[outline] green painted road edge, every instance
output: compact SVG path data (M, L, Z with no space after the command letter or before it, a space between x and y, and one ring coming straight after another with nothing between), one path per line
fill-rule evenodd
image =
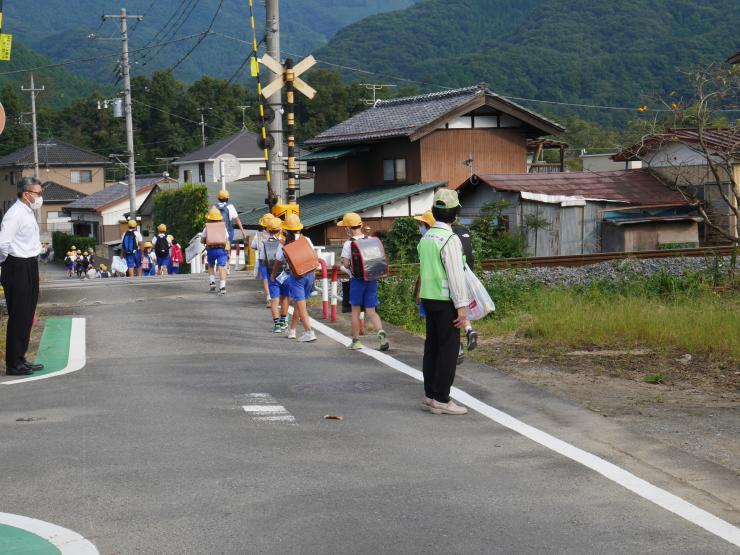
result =
M50 318L46 320L44 329L35 361L35 363L45 365L44 371L35 372L33 376L41 376L57 372L63 370L67 365L69 357L69 353L72 322L72 318Z
M61 551L47 540L29 531L7 525L0 524L0 553L18 555L61 555Z
M0 553L12 555L99 555L99 551L90 541L73 531L48 522L20 515L0 512Z
M50 318L46 320L35 363L45 364L44 370L37 372L30 376L1 381L0 385L10 385L37 381L77 371L83 368L86 363L86 318Z

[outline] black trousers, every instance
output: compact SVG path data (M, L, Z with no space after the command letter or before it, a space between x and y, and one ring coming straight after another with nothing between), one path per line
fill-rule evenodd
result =
M424 347L423 366L425 396L446 404L450 399L449 395L455 376L460 339L460 330L454 327L454 321L457 317L457 311L451 301L441 301L421 299L426 317L426 335Z
M37 258L18 258L10 256L3 262L0 278L7 304L8 316L6 342L6 368L15 368L23 364L29 344L31 331L39 294L39 278Z

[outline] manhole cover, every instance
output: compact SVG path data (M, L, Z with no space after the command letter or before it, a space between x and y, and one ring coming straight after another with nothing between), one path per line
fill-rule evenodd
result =
M385 386L381 383L367 382L340 382L338 383L329 383L307 384L296 386L292 389L296 392L316 393L337 392L360 393L382 390Z

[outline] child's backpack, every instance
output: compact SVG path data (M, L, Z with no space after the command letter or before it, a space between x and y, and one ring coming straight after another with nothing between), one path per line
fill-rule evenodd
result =
M314 250L311 245L305 237L301 235L297 239L290 243L283 246L283 251L294 276L301 277L315 270L318 265L318 258Z
M266 264L269 270L273 266L277 259L277 255L281 242L277 238L269 237L263 244L265 265Z
M351 261L352 277L367 281L380 279L388 274L388 262L383 244L381 240L375 237L366 237L360 238L352 239L351 246Z
M223 222L210 222L206 224L206 246L211 248L218 247L225 247L228 243L228 236L226 226Z
M169 242L165 235L158 235L157 240L155 246L155 253L157 258L160 259L166 258L169 256L170 248Z
M138 245L136 239L135 233L130 230L125 232L122 242L122 249L125 255L134 255L138 250Z

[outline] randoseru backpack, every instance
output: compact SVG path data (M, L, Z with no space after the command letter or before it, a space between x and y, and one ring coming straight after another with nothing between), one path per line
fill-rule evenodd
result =
M388 262L382 241L375 237L365 237L363 238L353 238L351 244L351 255L352 277L365 280L375 280L386 276L388 272Z
M134 232L129 230L124 235L122 243L122 249L125 255L131 255L135 254L138 250L138 246Z
M263 244L264 254L264 259L266 264L268 268L272 268L273 265L277 258L278 249L281 244L279 240L273 237L269 237Z
M155 255L160 259L166 258L169 256L170 246L166 236L162 235L157 235L157 241L155 247Z

